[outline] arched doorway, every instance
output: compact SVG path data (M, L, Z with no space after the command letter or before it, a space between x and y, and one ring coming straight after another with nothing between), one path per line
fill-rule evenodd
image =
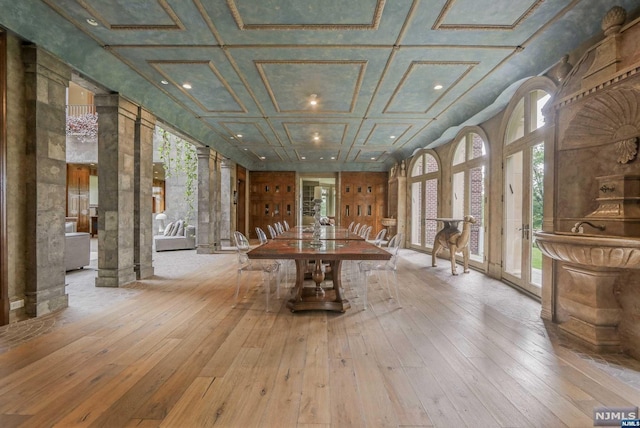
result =
M536 296L541 297L542 277L542 257L534 242L533 231L542 230L544 189L544 159L545 143L544 118L541 110L550 98L550 94L544 89L534 89L512 102L512 107L505 131L503 158L503 198L504 202L503 237L503 253L502 274L503 278Z

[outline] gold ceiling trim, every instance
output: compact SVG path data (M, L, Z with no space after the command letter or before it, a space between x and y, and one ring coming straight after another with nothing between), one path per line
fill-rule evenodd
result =
M377 128L389 127L405 126L405 130L398 135L394 138L392 144L374 145L377 147L386 147L393 146L403 138L414 126L414 124L400 123L375 123L372 127L362 144L362 146L367 146Z
M281 122L281 124L284 129L286 135L291 146L293 146L300 143L296 143L291 135L289 128L289 125L316 125L314 124L323 125L339 125L343 126L341 141L337 144L340 146L345 145L344 144L350 123L346 122L330 122L308 121L301 121L299 122ZM334 145L337 143L329 143L325 142L316 143L319 144L323 144L322 148L326 148ZM310 144L307 141L302 143ZM320 135L320 136L322 140L322 135Z
M231 14L238 27L241 31L250 30L282 30L289 31L293 30L316 31L342 31L365 30L369 31L378 30L386 0L378 0L375 11L370 24L245 24L237 7L234 0L226 0Z
M234 131L229 127L233 125L253 126L257 131L263 139L264 141L257 143L261 145L265 144L269 147L278 147L278 146L270 144L269 140L266 135L259 123L256 121L249 121L245 122L239 121L218 121L219 126L226 130L229 134L227 138L232 138L236 142L240 143L244 145L256 144L256 140L248 141L245 134L241 139L235 136L239 133Z
M393 115L396 114L425 114L447 94L465 77L469 74L474 67L480 64L479 62L475 61L412 61L402 78L394 90L387 103L381 113ZM387 111L410 75L415 69L416 65L466 65L467 69L438 96L434 102L423 111L417 111L413 112L407 111L395 111L393 112Z
M200 107L203 112L214 113L247 113L248 111L244 105L228 83L213 64L212 61L204 60L148 60L148 64L155 70L165 79L171 83L187 97ZM218 79L238 105L241 110L210 110L194 97L189 91L184 89L181 83L175 81L158 66L164 64L174 64L187 65L192 64L207 65L211 71L215 74Z
M173 25L150 25L128 24L112 24L85 0L76 0L80 6L84 9L104 27L111 30L135 30L139 31L144 30L160 30L164 31L169 30L179 30L184 31L186 28L177 15L173 10L166 0L156 0L161 8L163 9L174 23Z
M447 0L433 26L432 27L433 30L513 30L532 14L545 0L537 0L519 17L518 17L514 23L510 25L472 24L443 24L444 19L452 7L456 0Z
M317 112L325 114L330 113L354 113L356 101L360 90L368 61L364 60L322 60L318 61L314 60L259 60L254 61L261 79L274 106L275 110L279 113L310 113L306 110L282 110L277 101L266 74L263 65L272 64L285 64L289 65L298 64L308 64L319 65L336 64L345 65L354 64L360 66L360 71L357 78L349 109L347 111L335 110L324 110L318 109Z

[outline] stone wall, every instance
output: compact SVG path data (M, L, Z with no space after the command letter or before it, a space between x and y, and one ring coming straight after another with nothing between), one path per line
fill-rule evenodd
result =
M8 34L7 39L7 81L12 83L8 85L7 104L7 237L9 299L13 301L18 300L24 300L25 290L26 255L28 248L26 239L22 239L26 234L26 220L28 216L26 205L26 192L23 184L31 166L27 161L25 144L26 134L26 128L24 82L24 67L21 54L21 41ZM24 307L10 312L10 322L25 319Z

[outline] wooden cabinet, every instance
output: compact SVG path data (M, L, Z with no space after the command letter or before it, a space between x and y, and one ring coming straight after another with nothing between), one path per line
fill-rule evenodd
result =
M342 172L340 175L340 202L341 224L345 227L354 222L361 225L372 226L371 237L383 227L380 220L387 215L387 190L388 174L385 172L374 173L368 172Z
M286 221L292 228L295 224L296 214L295 203L296 199L295 176L295 172L251 172L249 175L249 237L256 238L255 227L261 227L268 235L267 225L273 225L278 222Z

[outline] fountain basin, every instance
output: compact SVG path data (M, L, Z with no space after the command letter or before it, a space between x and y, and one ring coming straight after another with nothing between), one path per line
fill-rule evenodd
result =
M395 218L382 218L381 220L381 224L386 227L392 227L397 225L397 219Z
M542 253L551 258L560 261L580 265L603 268L626 269L640 269L640 238L629 238L614 236L593 235L557 232L534 232L536 242Z

